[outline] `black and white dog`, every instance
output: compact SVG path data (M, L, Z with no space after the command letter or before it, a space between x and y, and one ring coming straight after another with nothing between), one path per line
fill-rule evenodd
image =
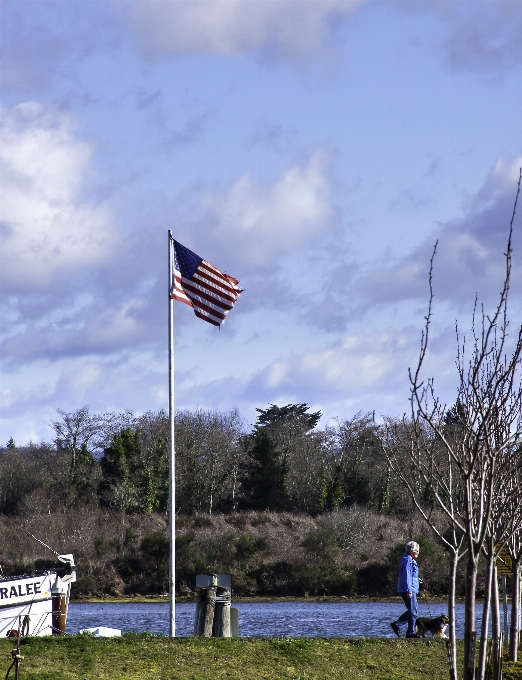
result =
M450 620L448 616L442 614L437 618L420 617L416 619L416 629L418 635L424 638L428 632L434 637L436 636L446 638L445 632Z

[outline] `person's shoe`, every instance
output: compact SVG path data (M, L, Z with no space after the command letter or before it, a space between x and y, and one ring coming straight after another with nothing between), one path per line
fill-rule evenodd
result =
M398 625L394 622L393 621L390 625L397 637L401 637L400 633L400 629Z
M406 636L404 637L411 639L422 639L422 636L419 635L415 633L411 633L413 634L406 634Z

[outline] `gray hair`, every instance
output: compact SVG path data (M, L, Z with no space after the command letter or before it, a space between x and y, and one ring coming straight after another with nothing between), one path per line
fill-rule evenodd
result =
M406 553L410 554L415 551L415 552L419 553L419 545L417 542L413 541L408 541L410 542L406 543L405 548Z

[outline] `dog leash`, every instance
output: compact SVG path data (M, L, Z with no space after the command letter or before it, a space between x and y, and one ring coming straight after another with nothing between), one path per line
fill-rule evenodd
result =
M426 592L424 584L424 582L422 582L423 584L423 594L426 601L426 603L428 610L430 618L433 618L429 604L428 598Z

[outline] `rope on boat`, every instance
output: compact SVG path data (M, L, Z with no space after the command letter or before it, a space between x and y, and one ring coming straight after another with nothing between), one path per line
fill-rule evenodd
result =
M51 616L51 612L46 612L37 617L34 614L32 619L28 614L24 615L22 620L21 637L25 637L29 634L31 621L35 622L34 623L31 635L39 635L44 628L49 628L52 632L53 628L52 624L47 624L47 619ZM15 616L10 616L8 617L0 617L0 622L11 621L13 626L18 618ZM2 627L6 630L5 622Z
M30 622L30 617L29 615L25 615L22 622L20 634L22 638L23 637L27 636L29 632Z

